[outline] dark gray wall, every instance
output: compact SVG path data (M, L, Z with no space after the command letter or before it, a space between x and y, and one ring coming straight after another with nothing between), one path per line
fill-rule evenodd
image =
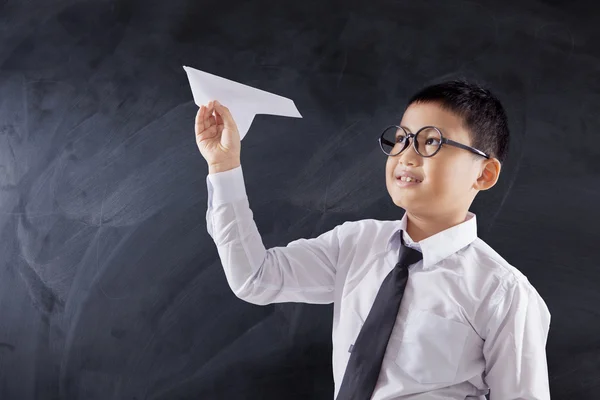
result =
M315 236L347 220L367 218L399 219L402 215L385 190L384 159L376 139L382 126L399 121L407 97L425 84L456 77L475 78L491 87L506 105L512 133L510 154L497 187L478 196L471 210L478 214L480 236L527 276L547 302L553 317L547 349L553 399L597 398L600 385L600 280L598 234L600 194L600 30L596 22L600 5L559 1L237 1L37 1L0 0L0 399L331 399L333 391L330 357L331 306L286 304L258 307L237 299L228 288L214 244L206 230L206 164L195 145L193 123L196 110L182 65L187 65L294 99L304 119L258 115L242 146L242 162L251 207L266 247L284 245L297 238Z

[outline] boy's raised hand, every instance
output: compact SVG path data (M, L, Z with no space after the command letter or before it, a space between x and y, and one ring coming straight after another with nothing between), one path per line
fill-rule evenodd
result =
M209 168L209 173L213 173L220 172L232 169L240 165L240 159L241 141L237 126L228 108L221 104L216 100L208 103L208 107L203 105L198 110L195 121L195 132L197 145L202 155L207 161Z

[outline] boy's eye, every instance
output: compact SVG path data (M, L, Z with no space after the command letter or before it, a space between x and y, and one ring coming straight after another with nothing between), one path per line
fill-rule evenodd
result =
M439 143L439 139L435 138L427 138L425 144L428 145L438 145Z

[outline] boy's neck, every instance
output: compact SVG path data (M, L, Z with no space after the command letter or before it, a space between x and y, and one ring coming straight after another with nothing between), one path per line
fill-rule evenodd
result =
M407 233L414 242L418 242L459 224L465 221L467 215L467 211L442 215L434 217L429 216L421 216L407 212Z

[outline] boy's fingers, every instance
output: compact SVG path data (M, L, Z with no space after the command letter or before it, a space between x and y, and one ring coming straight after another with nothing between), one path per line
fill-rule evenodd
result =
M196 127L199 123L200 119L200 114L201 108L198 108L195 118L195 125Z
M196 117L195 123L196 127L196 134L197 134L201 133L204 129L204 125L203 121L204 115L204 106L201 106L198 111Z
M208 103L206 116L205 120L205 124L207 130L211 125L211 119L213 115L214 111L214 101L211 101Z
M217 101L215 101L215 105L216 109L222 120L224 125L225 126L231 129L235 127L235 124L232 116L228 108L221 104Z
M213 102L209 102L207 107L206 105L205 108L203 121L204 127L205 130L209 128L210 126L210 124L209 119L212 113L211 107L211 103Z

